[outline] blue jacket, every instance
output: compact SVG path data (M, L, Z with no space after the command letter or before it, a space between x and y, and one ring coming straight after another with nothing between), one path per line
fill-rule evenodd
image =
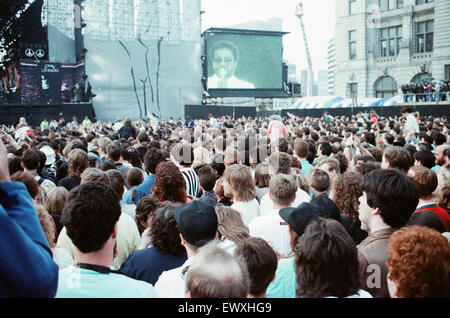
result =
M52 258L52 253L41 226L31 198L24 184L16 182L0 183L0 253L1 257L0 266L0 297L51 298L56 294L58 280L58 267Z

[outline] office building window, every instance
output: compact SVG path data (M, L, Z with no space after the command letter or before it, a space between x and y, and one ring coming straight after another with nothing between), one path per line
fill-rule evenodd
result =
M433 50L433 39L434 21L426 21L422 22L416 23L416 37L417 53L432 52Z
M350 0L348 1L349 7L349 15L351 15L355 13L355 7L357 0Z
M395 26L397 27L392 27L380 29L380 47L381 53L380 53L382 57L393 56L397 56L401 47L402 37L402 26Z
M450 65L445 65L445 79L448 81L450 81Z
M404 0L379 0L379 3L380 11L385 11L398 9L403 8Z
M434 0L416 0L416 5L420 5L421 4L434 2Z
M349 60L356 59L357 54L356 45L356 32L355 30L351 30L350 32L349 30Z
M388 76L384 76L384 77L378 79L375 84L375 93L377 98L380 98L391 97L397 94L398 87L397 83L392 77Z

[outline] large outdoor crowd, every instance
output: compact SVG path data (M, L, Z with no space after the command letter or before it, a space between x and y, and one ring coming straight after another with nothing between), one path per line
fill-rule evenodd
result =
M2 125L0 148L0 250L3 257L0 263L0 297L87 298L322 298L326 297L353 298L450 298L450 123L446 117L425 117L406 107L398 116L385 118L372 111L349 117L334 117L327 114L320 118L273 115L268 118L216 118L210 114L208 120L191 119L145 120L118 119L114 122L92 122L86 117L82 122L44 119L39 127L31 127L23 117L13 126Z

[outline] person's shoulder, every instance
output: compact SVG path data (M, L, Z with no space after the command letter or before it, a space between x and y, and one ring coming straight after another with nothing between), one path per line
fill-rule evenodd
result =
M111 273L111 277L116 280L117 286L130 292L130 297L137 298L135 297L157 298L156 292L153 285L149 283L144 281L131 278L123 274L119 273Z

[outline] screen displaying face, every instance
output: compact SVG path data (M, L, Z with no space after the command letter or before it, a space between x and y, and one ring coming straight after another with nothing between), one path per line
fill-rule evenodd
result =
M208 55L207 74L208 80L207 85L208 89L282 89L282 65L283 61L282 42L282 37L273 35L246 34L216 33L207 33L207 57Z

